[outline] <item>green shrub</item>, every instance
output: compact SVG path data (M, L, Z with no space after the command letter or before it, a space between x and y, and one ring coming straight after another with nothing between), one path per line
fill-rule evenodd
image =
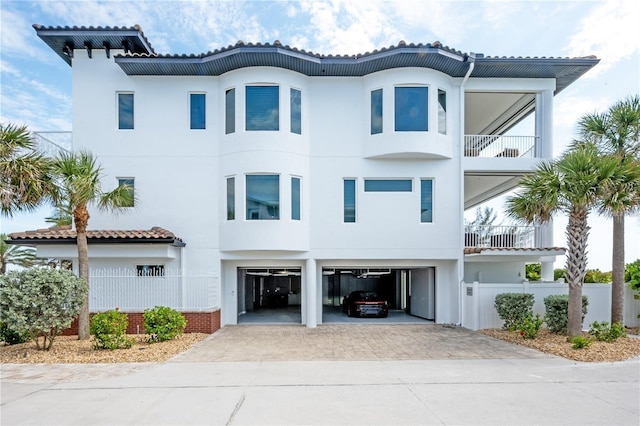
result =
M551 295L544 298L545 309L546 313L546 321L549 331L558 334L567 334L568 312L568 295ZM582 296L582 322L587 312L588 300L587 296Z
M7 345L12 345L24 343L31 340L30 333L27 332L19 333L11 329L7 323L0 322L0 341L4 341Z
M13 271L5 275L0 275L0 321L10 324L10 329L19 334L28 334L34 341L38 349L48 350L52 347L55 337L63 330L70 327L73 320L78 314L88 292L88 285L86 281L77 277L72 271L43 267L35 267L19 271Z
M164 341L172 339L182 334L186 326L186 320L183 314L169 307L157 306L152 309L146 309L143 314L145 332L150 335L150 341Z
M95 314L91 319L90 328L90 332L94 337L94 349L112 349L129 348L134 344L134 339L127 337L126 332L128 321L128 316L124 313L119 312L117 308L116 309Z
M519 333L523 338L528 339L534 339L537 335L541 327L544 322L544 318L541 318L539 314L536 314L535 317L530 315L525 316L517 326Z
M640 300L640 258L634 262L630 263L625 266L625 281L629 286L629 287L636 292L633 296L635 300ZM636 316L640 319L640 313Z
M499 316L504 322L503 327L504 329L515 330L517 325L527 316L533 315L534 294L525 293L501 293L496 296L494 306Z
M592 341L592 339L588 337L582 336L576 336L569 340L572 345L573 349L580 349L585 348L591 345Z
M613 323L610 327L608 322L600 322L594 321L590 326L589 334L595 337L599 341L612 342L616 340L620 337L627 336L624 327L619 323Z

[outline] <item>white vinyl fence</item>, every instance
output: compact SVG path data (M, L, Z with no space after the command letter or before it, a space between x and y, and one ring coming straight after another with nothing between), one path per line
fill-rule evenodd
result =
M219 307L219 284L218 277L212 274L183 274L179 271L165 271L163 276L138 276L136 271L123 270L92 270L90 274L89 308L91 312L105 311L118 307L121 311L130 312L141 312L145 309L157 306L167 306L177 310L194 312L211 310Z
M544 298L550 295L568 294L568 284L564 283L534 282L498 284L492 283L466 283L461 284L462 309L462 326L473 330L502 327L503 322L498 315L494 305L496 295L503 293L534 293L535 299L533 310L535 314L545 315ZM588 298L587 314L583 323L583 329L588 329L590 324L596 321L610 321L611 291L611 283L606 284L584 284L582 294ZM633 298L634 291L625 286L625 326L640 326L640 320L636 317L640 312L640 302Z

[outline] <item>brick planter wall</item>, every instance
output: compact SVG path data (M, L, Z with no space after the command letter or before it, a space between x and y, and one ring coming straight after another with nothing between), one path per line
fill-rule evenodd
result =
M188 322L184 333L202 333L211 334L220 329L220 309L208 312L182 312ZM144 334L143 317L143 313L127 313L128 317L128 321L127 334L135 334L139 333ZM74 320L71 326L60 334L63 335L78 335L78 325L77 320Z

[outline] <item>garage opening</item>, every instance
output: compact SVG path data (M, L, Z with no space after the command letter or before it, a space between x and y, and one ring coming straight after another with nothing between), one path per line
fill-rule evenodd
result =
M238 324L249 324L288 323L301 324L301 270L294 268L238 268Z
M390 323L405 323L435 321L435 267L405 269L383 268L360 268L323 268L322 274L323 308L323 323L379 322ZM379 305L386 302L388 313L387 315ZM353 302L358 298L367 300L360 302Z

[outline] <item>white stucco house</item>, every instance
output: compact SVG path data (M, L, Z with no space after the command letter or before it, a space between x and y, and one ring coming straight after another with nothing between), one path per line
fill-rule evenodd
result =
M509 191L540 161L552 158L554 97L600 61L594 57L566 58L492 57L477 53L465 53L439 44L400 44L357 55L337 56L307 52L279 43L239 43L200 55L157 54L139 27L50 27L33 25L38 36L72 68L73 104L73 150L87 149L97 156L105 172L105 190L124 182L133 186L136 200L127 213L116 216L93 211L90 222L89 250L91 269L132 269L140 275L160 276L173 269L183 278L200 273L213 277L213 296L221 325L238 323L244 314L284 307L297 313L298 322L314 328L329 311L339 310L343 297L353 290L375 290L388 300L391 309L440 323L460 323L462 283L486 278L496 282L522 282L525 263L542 262L543 279L553 280L553 260L565 251L553 245L552 227L465 230L464 211ZM74 260L74 231L49 229L12 234L13 243L35 245L40 255ZM524 119L531 124L516 133Z

